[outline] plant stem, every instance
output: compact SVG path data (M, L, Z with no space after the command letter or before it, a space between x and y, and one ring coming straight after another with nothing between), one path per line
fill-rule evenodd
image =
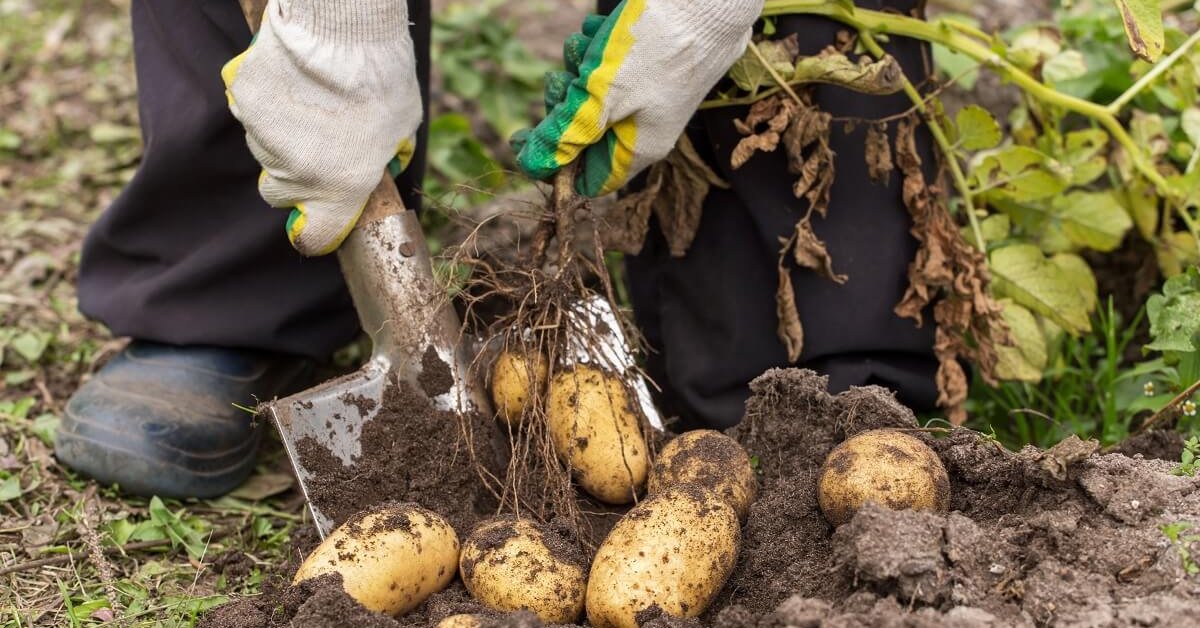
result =
M1187 54L1194 45L1200 41L1200 30L1194 33L1176 50L1170 55L1156 64L1145 75L1110 104L1107 108L1112 115L1118 115L1134 98L1165 73L1176 63Z
M764 56L758 46L752 40L749 44L750 49L769 74L796 104L802 107L806 105L804 102L788 84L785 80Z
M1102 125L1129 154L1135 167L1167 197L1174 196L1170 186L1116 117L1107 107L1057 91L1025 72L983 43L965 35L945 20L926 21L905 16L858 8L850 10L829 0L767 0L764 6L763 16L767 17L790 14L820 15L843 23L861 32L895 35L939 44L989 66L1003 77L1017 85L1031 96L1043 102L1090 118Z
M1185 390L1178 395L1165 406L1144 422L1134 433L1134 435L1140 434L1146 431L1152 426L1164 418L1173 414L1177 410L1179 405L1185 402L1200 390L1200 380L1197 380Z
M976 243L980 251L987 254L986 243L973 201L973 194L965 175L955 155L954 149L941 126L930 114L924 98L910 81L906 75L902 75L904 91L916 108L926 119L926 125L935 141L945 155L947 165L964 204ZM887 54L874 38L870 31L864 29L859 31L860 40L868 51L877 58L883 58Z

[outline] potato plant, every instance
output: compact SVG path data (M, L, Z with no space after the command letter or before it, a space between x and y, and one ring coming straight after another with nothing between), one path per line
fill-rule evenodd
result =
M730 73L733 86L702 105L706 108L751 104L749 117L740 123L746 149L733 152L734 168L780 144L793 158L797 197L807 199L811 209L780 253L779 332L794 360L802 350L803 330L791 293L788 265L808 267L836 282L847 281L808 223L827 209L834 161L821 149L831 130L830 117L812 108L806 91L813 82L832 83L867 94L906 93L914 104L909 116L897 120L867 121L867 160L873 177L883 179L899 169L922 248L910 272L912 287L896 313L919 320L930 304L937 304L940 403L956 423L964 420L968 378L957 362L968 358L986 382L1039 381L1051 365L1047 347L1063 336L1089 334L1099 302L1097 279L1088 258L1115 251L1134 237L1148 243L1164 276L1176 276L1200 261L1200 36L1172 25L1194 21L1195 11L1164 21L1158 0L1085 1L1059 12L1054 23L1029 25L1005 34L983 32L971 20L951 15L926 20L860 8L848 0L767 0L763 14L768 26ZM974 104L949 114L935 94L920 92L883 48L888 37L914 38L931 44L950 81L970 80L979 72L992 72L1019 90L1020 102L1005 121ZM788 14L820 15L845 24L845 34L820 55L802 58L788 41L771 37L773 18ZM938 181L924 181L909 140L918 125L929 131L940 150L942 176L952 183L953 200L937 194ZM787 138L792 127L809 130L802 145Z

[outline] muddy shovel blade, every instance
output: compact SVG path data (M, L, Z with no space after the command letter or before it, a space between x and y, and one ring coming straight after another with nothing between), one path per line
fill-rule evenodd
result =
M449 390L430 400L437 409L459 412L490 412L480 384L474 380L462 342L459 321L447 295L434 279L430 256L415 212L405 210L393 183L386 177L372 196L358 224L337 254L363 328L374 342L371 359L356 372L292 396L263 405L263 409L277 426L322 540L336 523L320 501L328 496L312 490L318 471L306 465L304 452L320 446L350 468L362 454L361 439L364 426L377 419L388 387L406 381L414 393L425 394L418 381L426 352L432 349L450 369L454 380ZM379 495L381 503L392 496Z

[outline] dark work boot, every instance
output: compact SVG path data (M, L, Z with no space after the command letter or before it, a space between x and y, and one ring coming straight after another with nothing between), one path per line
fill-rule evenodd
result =
M123 492L136 495L181 498L208 498L220 496L237 487L253 471L263 426L247 412L232 405L254 406L258 402L294 392L310 384L314 369L312 360L290 355L196 346L180 347L135 340L70 398L56 438L56 456L63 464L104 484L117 484Z

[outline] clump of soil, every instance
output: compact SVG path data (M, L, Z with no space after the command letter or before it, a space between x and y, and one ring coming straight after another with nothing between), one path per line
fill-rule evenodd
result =
M416 503L447 518L461 536L469 532L481 517L494 513L497 502L482 474L502 469L503 454L495 437L496 427L493 421L480 415L461 416L456 412L437 410L427 397L403 381L385 391L383 405L374 419L365 423L361 437L362 455L348 468L318 441L308 438L297 441L297 452L308 469L315 471L316 477L308 483L309 496L338 524L383 500ZM434 357L449 377L449 368L433 353ZM438 370L426 368L427 374Z
M1184 438L1182 434L1174 429L1152 429L1130 437L1112 448L1112 453L1120 453L1130 457L1140 457L1172 461L1180 460L1184 447Z
M453 374L449 366L438 354L435 348L431 344L422 356L422 370L418 377L418 382L424 392L431 398L450 392L454 384Z

